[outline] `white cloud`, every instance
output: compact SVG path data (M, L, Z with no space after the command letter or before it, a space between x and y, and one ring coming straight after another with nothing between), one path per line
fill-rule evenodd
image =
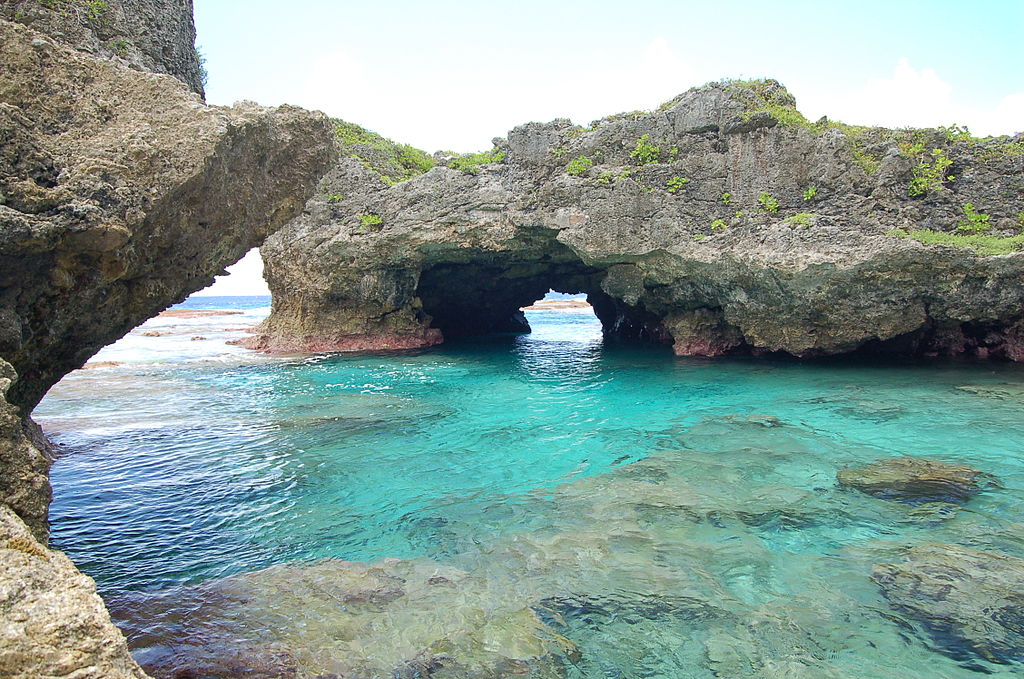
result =
M263 270L263 263L258 249L253 248L238 262L227 268L228 276L218 276L214 284L194 294L198 296L233 296L270 295L269 290L262 276Z
M931 127L956 124L968 126L975 135L989 135L1011 134L1024 130L1024 93L1017 93L1006 96L993 108L983 108L963 103L951 85L930 68L916 69L906 57L898 61L891 76L883 78L870 78L864 85L837 96L808 93L800 97L799 106L812 119L821 115L855 124L881 125L891 127Z
M469 151L487 149L492 138L505 135L512 126L531 121L547 121L563 116L584 124L602 116L625 110L651 108L700 82L691 66L684 62L661 36L635 50L630 57L623 58L620 52L590 51L576 55L572 63L555 64L539 72L511 61L493 64L467 62L443 77L425 77L415 68L382 71L376 63L339 50L322 55L313 62L290 101L297 104L367 126L384 135L432 151L442 149Z

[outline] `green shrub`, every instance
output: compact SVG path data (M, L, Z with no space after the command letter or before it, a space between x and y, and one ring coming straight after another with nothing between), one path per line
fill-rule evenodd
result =
M636 162L640 166L658 162L660 155L660 148L650 143L650 134L645 134L638 139L634 148L630 155Z
M803 200L806 202L812 201L816 197L818 190L817 186L811 185L803 193Z
M727 225L725 221L721 219L715 219L710 223L710 228L715 231L723 231L726 229Z
M949 126L941 126L937 129L945 135L947 140L951 142L966 141L977 141L977 138L973 136L967 126L963 126L956 124Z
M795 225L803 227L809 226L811 221L815 216L813 213L801 212L786 218L786 221Z
M593 165L593 161L589 158L585 156L581 156L576 159L569 162L566 167L566 172L572 176L585 176Z
M908 195L913 197L924 195L930 192L938 192L944 188L943 183L956 179L953 175L946 174L953 161L947 157L942 149L936 148L931 151L931 158L923 160L912 171L912 178L908 185Z
M957 225L957 230L970 233L979 233L990 229L990 215L976 211L973 203L968 202L962 205L964 217Z
M338 203L344 200L344 196L341 194L329 194L325 196L328 203Z
M129 43L123 39L108 42L108 46L114 53L123 58L127 56L128 53ZM202 64L206 61L200 56L200 68L205 71ZM203 80L203 84L205 85L205 80Z
M674 176L666 182L667 191L674 194L681 190L690 180L687 178L678 176Z
M707 237L707 235L702 233L698 234L694 234L693 239L696 243L697 242L701 241Z
M731 201L731 193L727 191L721 194L721 200L724 205L729 205Z
M452 168L468 174L478 174L482 165L505 162L505 153L496 149L490 151L476 153L464 154L449 161L448 166Z
M382 225L383 221L382 217L374 213L363 213L358 215L358 218L360 222L360 229L365 231Z
M411 179L426 172L434 167L435 161L431 155L410 145L397 143L359 125L338 119L333 119L335 138L345 154L358 160L368 169L378 175L384 183L390 185Z
M766 192L761 192L758 199L758 203L761 207L761 209L770 213L777 213L779 208L779 202Z
M611 184L615 178L615 174L610 171L602 171L596 180L598 183L605 184Z
M868 175L874 174L880 168L881 160L861 149L855 148L852 152L854 160Z
M913 143L909 142L903 142L899 144L899 149L902 156L911 157L924 153L926 146L924 141L917 141Z

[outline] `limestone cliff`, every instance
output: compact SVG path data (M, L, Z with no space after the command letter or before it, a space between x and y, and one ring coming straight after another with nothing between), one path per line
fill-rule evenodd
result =
M175 78L129 68L130 64L75 49L19 23L0 20L0 295L0 676L33 679L52 676L89 678L143 677L88 579L67 558L46 548L50 453L44 438L27 416L50 386L136 325L212 282L213 277L298 213L335 157L330 127L323 116L292 107L266 109L247 103L230 108L208 107ZM132 14L133 6L169 23L170 43L181 26L167 8L189 9L188 2L99 3L130 16L129 31L145 13ZM134 44L166 45L164 35L141 33ZM69 1L44 4L74 13L82 4ZM174 49L164 51L166 70L173 68ZM54 27L40 20L24 21L34 27Z
M679 355L778 352L807 356L863 351L1023 358L1020 322L1024 314L1024 237L1024 139L976 139L963 129L891 130L804 119L788 91L774 81L719 82L686 92L655 111L614 115L582 128L565 121L518 126L489 153L458 157L438 155L439 166L404 182L374 154L388 145L354 136L339 123L341 158L301 217L270 239L263 251L275 308L250 346L273 350L318 350L426 346L455 335L526 328L517 310L550 289L587 293L609 336L671 342Z
M172 75L182 81L194 92L204 95L205 72L195 45L196 34L194 25L192 0L0 0L0 19L22 23L59 41L95 56L119 60L133 68Z

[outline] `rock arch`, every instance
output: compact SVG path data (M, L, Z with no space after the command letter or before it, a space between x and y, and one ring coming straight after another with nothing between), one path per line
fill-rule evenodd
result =
M670 342L679 355L780 352L803 357L861 351L1024 358L1024 254L1016 252L1019 213L1024 214L1024 157L1019 154L1020 139L962 140L941 130L891 130L806 121L789 93L775 81L725 82L689 90L656 111L609 116L584 128L563 120L517 127L489 153L433 157L336 120L340 159L300 217L269 239L263 249L268 283L274 296L273 313L248 345L271 351L411 348L436 344L446 336L506 329L514 310L551 286L589 293L607 336ZM988 246L963 238L966 205L984 206ZM940 157L950 160L950 173L921 184Z

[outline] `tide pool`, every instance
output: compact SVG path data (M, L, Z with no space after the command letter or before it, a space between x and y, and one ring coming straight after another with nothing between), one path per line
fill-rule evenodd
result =
M533 334L473 339L414 353L271 358L223 348L217 332L233 333L231 317L204 319L212 346L182 357L171 336L150 338L167 352L148 362L140 344L122 365L73 373L49 394L34 414L61 451L53 470L52 542L95 580L141 661L160 677L186 666L206 667L204 676L230 676L219 657L289 658L260 676L352 676L785 677L937 677L1016 676L1018 662L983 657L889 605L871 576L876 564L898 562L907 546L940 542L1024 558L1021 505L1024 496L1024 368L1003 364L679 359L666 349L604 345L597 320L587 312L528 312ZM964 506L920 506L880 499L836 486L837 470L903 454L964 463L999 480ZM372 594L352 599L329 588L370 578ZM447 658L474 658L445 675ZM487 641L464 634L491 629Z

